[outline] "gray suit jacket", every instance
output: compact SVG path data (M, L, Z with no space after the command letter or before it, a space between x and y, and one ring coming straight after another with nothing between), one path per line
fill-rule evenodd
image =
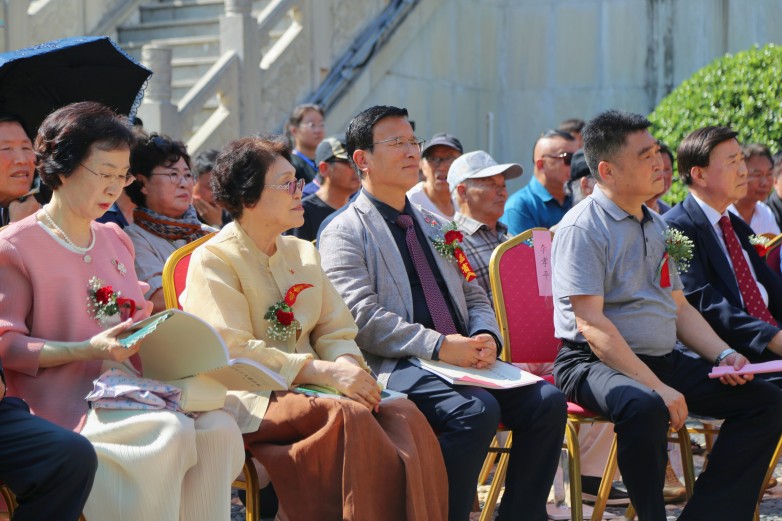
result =
M384 219L363 191L355 201L322 231L319 247L324 270L347 304L359 328L356 340L379 379L384 385L399 359L410 357L430 358L442 334L413 322L413 303L409 280L402 257ZM483 330L492 332L497 338L501 338L493 309L484 291L476 281L467 282L461 274L455 262L442 258L430 244L463 328L471 335ZM428 236L441 235L442 218L416 207L413 215ZM439 226L430 225L427 220L438 219Z

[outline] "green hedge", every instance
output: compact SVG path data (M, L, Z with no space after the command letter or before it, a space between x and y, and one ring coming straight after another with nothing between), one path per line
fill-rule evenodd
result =
M755 48L732 55L728 54L699 70L662 100L649 117L654 124L653 135L667 144L674 152L685 136L695 129L708 125L729 125L739 134L738 138L741 143L758 142L768 145L773 152L782 148L782 47L771 44L761 48ZM683 199L687 194L685 186L675 179L671 191L663 198L674 204Z

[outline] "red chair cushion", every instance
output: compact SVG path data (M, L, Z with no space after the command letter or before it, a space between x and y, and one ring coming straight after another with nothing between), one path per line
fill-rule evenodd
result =
M184 290L186 285L186 279L191 255L187 255L180 259L177 263L174 269L173 282L177 297L177 305L180 310L182 309L181 304L179 304L179 298Z
M572 414L578 416L586 418L592 418L599 417L600 415L582 407L582 406L573 402L567 402L567 410L568 414Z
M553 302L551 297L541 297L538 293L536 266L533 247L525 241L503 253L499 263L499 272L509 335L511 358L514 362L537 363L553 362L557 352L559 342L554 335L553 316Z

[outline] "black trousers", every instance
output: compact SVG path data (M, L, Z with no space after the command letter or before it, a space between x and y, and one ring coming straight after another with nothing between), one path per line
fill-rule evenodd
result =
M431 373L411 364L405 360L400 362L388 381L388 388L404 393L418 406L438 435L446 466L449 488L449 521L467 521L476 492L478 475L500 421L513 432L513 444L511 449L505 491L499 510L499 520L547 521L546 500L555 475L563 440L566 417L566 402L562 393L554 386L544 382L533 385L507 390L492 390L471 386L451 385Z
M77 520L89 495L98 464L96 455L91 443L84 437L31 414L23 401L13 396L0 400L0 478L16 495L19 507L14 516L13 521Z
M683 394L690 412L725 420L706 469L696 482L694 494L680 516L679 520L751 520L770 459L782 432L782 390L760 378L741 386L733 387L708 378L712 366L703 360L688 357L676 350L665 356L638 356L662 382ZM662 492L667 454L666 447L669 413L661 397L645 386L604 364L586 348L562 346L555 363L554 376L557 384L569 399L606 416L614 423L618 446L618 464L631 499L641 521L664 521L666 517Z

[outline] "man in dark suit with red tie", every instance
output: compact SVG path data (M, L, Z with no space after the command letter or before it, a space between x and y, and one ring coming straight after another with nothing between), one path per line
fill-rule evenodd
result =
M684 201L665 214L664 218L670 227L678 229L694 241L693 257L689 269L681 274L686 297L725 342L742 353L752 362L761 362L779 358L782 353L782 334L779 321L782 317L782 279L772 272L750 243L749 237L755 232L740 218L727 211L727 206L746 194L748 172L735 132L728 127L704 127L693 132L683 140L677 152L680 176L691 191Z

